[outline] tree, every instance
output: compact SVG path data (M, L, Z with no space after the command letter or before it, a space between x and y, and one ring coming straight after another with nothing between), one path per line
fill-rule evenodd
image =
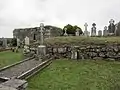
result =
M76 29L79 29L79 33L82 34L83 34L83 32L81 28L76 25L74 26L73 27L73 28L76 33Z
M17 39L15 38L14 37L11 41L12 46L15 46L13 47L17 46Z
M74 34L73 26L69 24L65 26L64 25L63 32L64 34L65 32L65 28L67 28L67 34Z
M80 29L80 34L82 34L83 33L81 28L77 26L78 25L73 26L69 24L65 26L64 25L63 31L63 35L65 32L65 28L67 28L67 34L70 34L75 35L76 30L77 28Z

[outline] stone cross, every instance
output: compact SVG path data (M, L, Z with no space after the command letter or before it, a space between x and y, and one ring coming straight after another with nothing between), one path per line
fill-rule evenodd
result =
M44 24L42 22L40 25L40 37L41 41L40 39L40 44L43 45L43 38L44 40L43 35Z
M112 25L112 23L113 25L115 21L112 19L108 22Z
M84 24L85 28L84 35L86 36L90 36L88 35L89 33L87 30L88 24L86 23Z
M118 28L119 24L117 23L115 26L115 36L120 36L120 32Z
M96 26L95 28L96 24L94 22L92 25L93 27L91 29L91 36L96 36Z
M109 34L112 35L113 35L115 31L115 27L114 22L116 22L112 19L108 22L110 23Z
M65 30L64 36L68 36L67 32L67 28L63 29Z
M103 32L103 36L107 36L108 35L107 26L105 26Z
M25 39L25 45L29 45L30 43L29 37L26 36Z
M76 31L75 35L76 33L76 36L79 36L79 28L77 28Z
M85 28L85 31L87 31L88 24L86 23L84 24Z
M98 32L98 36L100 36L101 38L102 34L102 30L99 30Z

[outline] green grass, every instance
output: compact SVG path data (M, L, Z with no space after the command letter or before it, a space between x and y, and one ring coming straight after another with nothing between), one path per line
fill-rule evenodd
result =
M81 61L63 60L55 60L57 61L53 61L53 63L42 71L29 79L28 80L28 89L26 90L120 90L120 62L112 62L102 61L85 60Z
M5 52L0 52L0 68L5 66L8 65L12 64L19 61L23 59L22 57L22 53L21 52L17 53L10 51L3 51Z
M116 43L120 44L120 37L88 37L78 36L80 37L76 36L69 36L67 37L56 37L48 39L45 40L45 44L56 45L57 44L58 45L69 44L73 45L88 44L105 44Z

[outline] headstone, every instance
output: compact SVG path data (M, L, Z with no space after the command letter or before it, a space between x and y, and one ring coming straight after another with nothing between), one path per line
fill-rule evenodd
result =
M98 36L100 36L101 38L102 34L102 30L99 30L98 32Z
M92 25L93 27L91 29L91 36L96 36L96 24L94 22Z
M110 24L108 28L109 35L111 35L115 33L115 27L114 22L115 22L112 18L109 22Z
M89 32L87 30L88 24L86 22L84 25L85 27L84 36L89 36Z
M26 36L25 39L25 45L29 45L30 43L29 37Z
M77 28L76 30L76 34L75 32L76 36L79 36L80 32L79 34L79 28Z
M7 47L7 39L6 38L2 38L3 44L2 46L5 48Z
M119 24L118 22L115 26L115 36L120 36L120 32L118 26L119 28Z
M76 48L80 46L75 46L72 48L71 55L71 59L78 59L78 53L76 49Z
M103 36L107 36L108 34L107 26L105 26L103 32Z
M42 45L40 45L39 47L38 45L37 55L39 60L43 60L42 59L46 54L46 46Z
M68 36L67 32L67 28L63 29L65 30L64 36Z

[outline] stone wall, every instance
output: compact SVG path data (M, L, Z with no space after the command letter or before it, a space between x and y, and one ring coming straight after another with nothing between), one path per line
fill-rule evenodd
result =
M56 58L60 58L64 57L65 58L80 59L107 59L116 60L120 59L120 45L116 44L111 44L113 45L89 45L73 46L69 46L65 45L61 46L47 46L47 53L48 53Z

